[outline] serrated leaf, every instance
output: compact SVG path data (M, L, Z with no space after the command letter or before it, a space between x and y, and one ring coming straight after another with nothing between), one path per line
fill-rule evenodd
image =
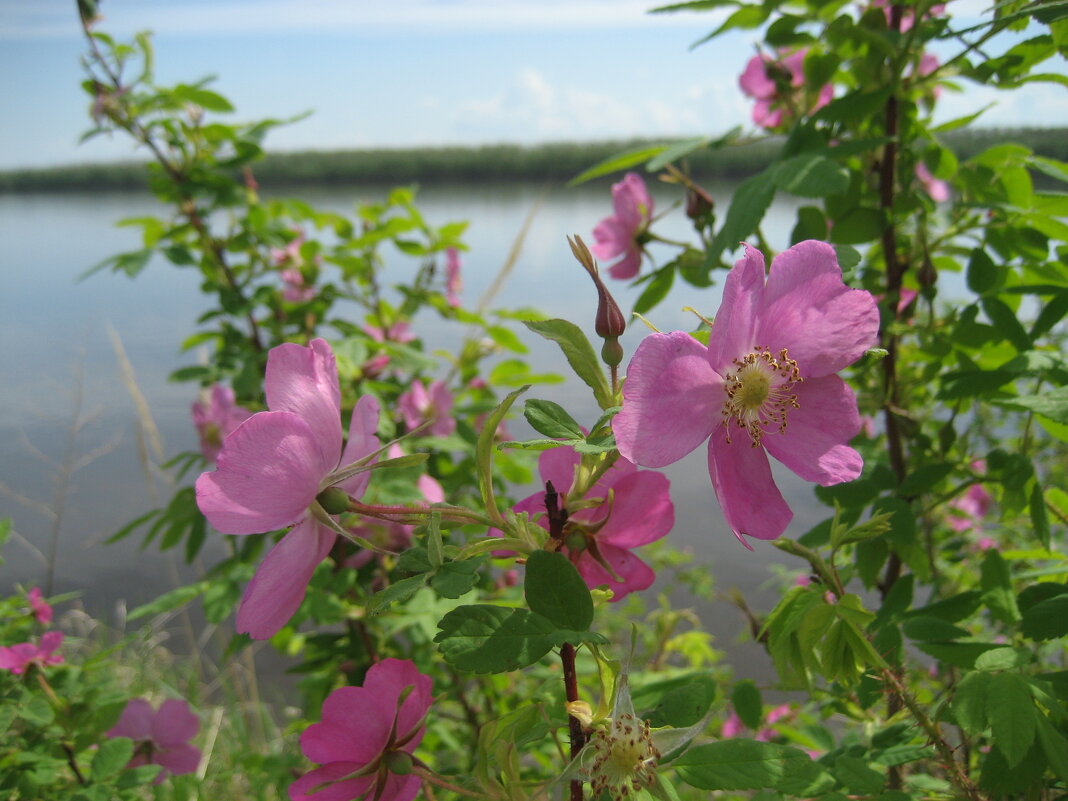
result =
M907 619L903 626L903 633L912 640L927 641L950 641L970 636L969 632L950 623L940 618L931 616L915 616Z
M524 593L530 610L543 616L560 628L582 631L587 630L592 622L594 614L592 598L586 583L570 560L563 553L537 550L528 557L524 584Z
M716 266L725 250L734 248L757 228L770 205L776 190L774 178L768 171L745 180L737 189L731 199L731 203L722 227L707 250L705 261L705 267Z
M368 615L374 616L379 614L394 603L409 600L426 582L426 575L422 574L394 582L389 586L373 595L368 604Z
M1010 399L1001 399L992 401L998 405L1010 408L1032 411L1045 416L1061 424L1068 424L1068 387L1058 387L1038 395L1022 396Z
M842 193L849 187L849 172L835 161L824 156L810 153L806 153L788 159L773 167L774 182L778 188L796 196L814 198L819 198Z
M562 406L551 401L536 399L528 399L525 404L524 411L524 417L536 431L548 437L559 439L583 439L584 435L581 427Z
M956 686L951 706L955 719L965 732L971 735L978 735L987 727L986 700L989 692L990 674L979 672L967 674Z
M567 186L576 186L594 178L620 171L643 163L668 149L668 145L658 145L638 149L614 156L602 161L573 178L568 182Z
M1044 641L1068 636L1068 594L1060 594L1038 603L1031 607L1023 614L1020 629L1024 636L1036 641Z
M556 629L548 619L524 609L511 609L488 605L463 605L449 612L438 624L440 630L434 639L447 663L461 670L480 674L505 672L525 667L538 661L553 645L549 635Z
M746 790L775 789L793 794L808 795L806 789L826 782L826 772L802 751L786 746L737 738L697 746L690 749L672 763L683 780L692 786L705 790Z
M439 567L431 580L431 586L442 597L453 599L459 598L473 588L478 579L478 571L484 561L483 557L482 558L446 562Z
M852 793L863 795L875 795L882 789L885 783L885 776L869 767L868 763L864 758L842 755L835 760L833 772L834 777Z
M531 331L558 344L568 362L578 377L592 389L600 408L605 409L615 405L614 398L596 353L581 329L566 320L552 319L541 321L525 321L524 323Z
M1008 670L1028 664L1032 661L1032 654L1025 648L1001 647L987 651L976 658L975 663L975 670L989 672L995 671Z
M668 265L658 270L647 283L644 289L635 302L633 312L637 314L644 314L659 304L669 292L673 284L675 273L674 266Z
M134 744L132 740L124 737L113 737L102 741L93 757L91 765L91 776L94 781L103 781L116 774L125 767L132 757L134 750Z
M737 683L732 691L731 698L732 707L739 718L749 729L756 730L760 727L763 715L763 705L761 693L752 680L742 680Z
M1035 738L1038 713L1024 679L1013 673L999 673L991 676L986 711L996 745L1011 767L1023 759Z

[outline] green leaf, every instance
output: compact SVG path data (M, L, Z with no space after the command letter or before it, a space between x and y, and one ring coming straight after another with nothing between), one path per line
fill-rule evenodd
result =
M204 591L204 582L200 582L179 587L163 595L148 603L136 608L129 613L127 620L133 621L143 617L156 615L165 612L170 611L190 602Z
M907 497L911 497L932 491L940 481L952 472L954 466L949 463L936 463L922 466L910 473L902 483L899 489L900 494Z
M94 781L103 781L113 776L123 769L133 756L134 744L132 740L125 737L116 737L103 740L100 744L97 751L93 757L91 765L91 776Z
M1068 387L1058 387L1038 395L1022 396L1010 399L1000 399L992 402L998 405L1010 408L1032 411L1045 416L1061 424L1068 424Z
M496 521L501 521L501 516L495 501L492 467L492 457L494 450L494 440L499 426L516 399L530 387L526 385L507 395L493 412L489 414L483 423L476 445L476 462L478 470L478 482L483 503L489 516Z
M833 243L850 245L861 244L877 239L882 233L886 225L883 212L878 209L860 206L856 206L834 221L834 226L830 233L830 238Z
M583 439L584 435L580 426L563 407L551 401L535 399L528 399L525 404L524 411L524 416L531 426L540 433L551 438L574 439Z
M734 248L757 228L770 205L776 190L774 176L767 171L748 179L739 186L732 197L730 206L720 232L716 235L706 254L705 267L717 265L725 250Z
M989 694L991 675L984 672L974 672L966 675L958 684L955 689L951 707L955 719L965 732L973 736L982 733L987 727L986 700Z
M538 661L553 645L550 636L554 630L553 624L544 617L524 609L515 609L486 605L463 605L449 612L438 624L440 630L435 639L445 660L458 669L475 673L501 673L525 667Z
M696 137L681 141L665 148L658 154L647 162L646 167L646 172L657 172L667 165L680 159L699 149L703 148L710 144L711 140L705 137Z
M941 661L954 666L972 670L978 657L982 654L1002 646L986 643L927 642L918 642L917 646L920 650Z
M1068 740L1043 716L1039 716L1037 732L1038 740L1053 772L1064 782L1068 783Z
M543 321L525 321L524 323L531 331L558 344L575 373L592 389L600 408L606 409L616 404L597 356L582 330L572 323L557 318Z
M1020 617L1012 587L1008 565L996 549L987 549L981 564L981 585L983 592L983 602L996 618L1008 624L1016 624Z
M1029 664L1032 660L1032 655L1030 651L1024 648L1000 647L981 654L975 661L975 670L989 672L1008 670Z
M749 728L755 731L760 727L763 715L763 705L761 693L752 680L741 680L735 686L731 695L732 706L741 721Z
M464 560L446 562L439 567L431 580L431 586L440 595L445 598L454 599L459 598L473 588L478 579L478 571L485 560L484 557Z
M1029 350L1032 346L1031 340L1023 326L1009 306L996 297L986 296L981 299L980 303L985 314L991 321L998 334L1012 343L1014 347L1021 352Z
M675 687L664 694L652 713L653 726L668 725L677 728L683 728L695 725L705 716L716 696L716 682L711 676L701 676L689 680L681 686Z
M969 259L966 276L968 288L977 294L982 294L995 288L1004 281L1001 273L988 254L980 248L976 248L972 252Z
M843 755L836 758L833 773L834 777L852 793L862 795L875 795L882 789L885 783L885 777L880 773L868 767L868 761L859 757Z
M209 90L183 85L178 85L173 92L175 98L181 101L194 103L209 111L222 112L233 112L234 108L227 99L215 92Z
M786 746L738 738L694 746L672 763L683 780L692 786L705 790L748 790L773 789L799 795L809 795L808 789L827 785L829 778L821 766L814 762L802 751Z
M1047 512L1044 494L1040 483L1036 480L1032 487L1029 499L1029 513L1034 531L1043 547L1049 550L1051 541L1051 534L1049 518Z
M1029 608L1023 615L1020 630L1024 636L1036 641L1045 641L1068 636L1068 593L1057 595L1042 601Z
M1038 714L1025 680L1015 673L999 673L991 676L986 711L996 745L1011 767L1023 759L1035 738Z
M659 145L638 149L614 156L602 161L573 178L568 182L567 186L575 186L597 177L620 171L643 163L668 149L669 145Z
M911 639L921 641L950 641L970 636L969 632L937 617L929 616L915 616L906 620L903 626L904 635Z
M672 287L676 271L672 265L667 265L654 273L642 292L635 302L633 312L637 314L644 314L659 304L668 293Z
M55 719L55 712L47 697L42 693L33 695L28 702L21 704L17 711L18 717L37 727L45 727Z
M425 573L394 582L389 586L373 595L368 604L368 615L374 616L379 614L394 603L408 600L420 589L425 585L426 581Z
M799 197L820 198L845 192L849 186L849 173L845 168L833 160L821 155L806 153L788 159L774 166L772 170L773 179L778 188Z
M543 616L560 628L583 631L588 629L593 620L594 612L591 594L584 580L570 561L563 553L537 550L528 557L524 585L524 593L530 610Z

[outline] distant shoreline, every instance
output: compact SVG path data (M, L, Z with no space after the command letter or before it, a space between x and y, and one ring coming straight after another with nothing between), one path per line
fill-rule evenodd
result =
M253 165L253 175L262 186L273 188L310 184L325 185L439 183L467 183L567 181L597 163L621 153L667 142L650 139L603 142L548 143L528 146L509 144L423 148L285 152L270 154ZM1 171L0 192L8 193L141 190L147 187L146 163L132 161ZM1068 128L1023 128L1015 129L972 129L946 133L944 138L962 160L1000 142L1018 142L1038 154L1068 162ZM765 140L712 152L705 149L686 158L692 174L699 179L743 179L763 169L778 151L779 141Z

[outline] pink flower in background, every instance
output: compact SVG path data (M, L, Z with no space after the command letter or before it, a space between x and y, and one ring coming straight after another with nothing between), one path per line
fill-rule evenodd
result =
M287 269L281 271L280 276L285 285L282 294L284 300L294 303L304 303L315 297L315 288L308 285L302 272L298 269Z
M628 172L622 180L612 186L612 194L614 214L598 223L593 232L596 242L590 250L596 257L606 261L619 259L607 270L614 279L631 279L639 273L642 255L642 238L650 224L654 206L643 179L636 173Z
M27 596L30 606L31 613L39 623L46 625L50 624L53 619L53 609L44 599L41 590L36 587L29 589Z
M781 50L777 60L765 54L759 54L750 59L739 79L739 85L744 93L755 100L752 116L754 123L767 129L777 129L791 122L794 115L812 113L827 105L833 97L833 86L828 84L821 87L814 100L810 102L805 98L803 65L807 50L803 48L792 52ZM780 78L781 84L775 81L776 74Z
M215 383L207 395L192 404L192 418L199 437L201 452L207 462L214 462L225 438L243 422L253 414L248 410L236 405L234 392L231 388Z
M736 737L745 731L745 726L736 712L732 711L721 727L721 739L728 739Z
M915 174L926 192L936 203L941 203L947 201L950 195L948 184L944 181L935 178L930 172L925 163L921 161L916 165Z
M905 8L902 13L900 31L902 33L908 32L913 26L916 18L915 11L909 8ZM893 0L871 0L870 7L883 9L888 26L891 25ZM941 16L945 14L946 3L933 4L927 11L925 16L930 17Z
M273 262L276 267L289 266L298 268L303 265L303 258L301 254L301 248L306 239L303 232L298 230L293 232L296 234L294 238L288 242L284 248L271 248L270 255Z
M398 343L405 343L413 341L417 338L414 332L411 331L408 323L404 321L398 321L387 328L383 328L370 325L364 325L363 330L375 341L381 343L386 341L390 341Z
M368 670L362 687L342 687L332 692L323 704L321 722L309 726L301 736L301 747L306 757L322 766L307 773L289 786L290 801L352 801L363 798L376 801L411 801L420 791L420 779L416 774L392 772L391 768L410 768L410 755L419 744L425 731L425 719L432 702L432 681L410 661L388 658L374 665Z
M451 416L453 401L452 395L442 380L435 380L427 387L418 379L413 381L408 390L400 395L397 404L408 429L412 430L426 421L432 421L427 433L436 436L447 436L455 431L456 422Z
M458 248L451 247L446 250L446 295L447 301L451 306L456 307L460 305L459 293L462 289L461 262Z
M134 767L149 764L160 765L163 769L157 776L155 782L160 783L168 772L175 775L195 773L201 758L201 751L187 742L196 735L199 728L199 720L184 700L170 699L163 702L156 711L147 700L138 698L129 701L116 725L106 733L108 737L125 737L135 741L135 753L127 767Z
M315 567L329 554L337 535L323 520L329 518L317 499L321 492L335 486L357 499L366 489L370 474L363 471L345 479L338 471L378 451L379 402L371 396L362 397L352 411L348 441L342 451L338 374L334 354L326 341L315 338L308 347L286 343L270 350L265 382L268 410L250 417L224 440L215 472L204 472L195 483L198 506L211 524L222 533L244 535L294 526L269 552L246 589L237 614L237 629L259 639L270 637L288 621L300 605Z
M923 77L929 76L938 70L940 66L940 60L933 54L925 51L921 56L918 63L916 72L918 76ZM935 100L941 95L942 87L935 83L930 90L931 95Z
M659 467L676 462L708 439L708 466L714 490L734 535L749 548L745 538L773 539L783 533L792 516L771 475L768 452L805 480L826 486L858 478L863 465L861 455L847 444L862 428L854 393L837 374L875 344L879 325L879 312L870 293L845 286L833 247L810 239L777 255L766 278L762 252L749 246L726 278L722 303L705 347L685 332L651 334L642 341L628 366L622 411L612 421L620 454L640 466Z
M634 464L622 458L591 488L584 499L567 499L581 456L570 447L560 447L544 451L539 458L539 471L542 482L551 481L560 498L560 503L569 513L565 529L565 543L561 549L572 561L590 588L608 585L614 592L613 601L619 601L630 592L648 588L655 579L655 571L630 551L668 535L674 523L674 509L669 492L669 481L663 474L651 471L638 471ZM514 511L529 513L532 519L548 531L544 491L540 491L515 504Z
M959 533L980 528L984 517L988 512L994 497L980 484L973 484L962 497L955 499L949 503L949 507L956 513L947 516L946 521L950 528Z
M63 633L58 631L48 631L41 636L39 645L29 642L21 643L10 646L0 647L0 669L8 670L17 675L23 674L32 664L42 668L47 665L55 665L63 663L64 659L62 655L55 653L62 643L64 638Z

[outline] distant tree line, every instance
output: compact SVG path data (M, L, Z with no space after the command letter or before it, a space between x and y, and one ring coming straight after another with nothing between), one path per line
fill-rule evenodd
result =
M533 181L567 181L594 164L628 150L662 144L664 140L638 139L623 141L550 143L526 146L514 144L413 148L387 148L333 151L299 151L269 154L254 166L254 178L262 185L273 187L313 184L338 185L365 183L423 183ZM145 164L133 161L0 171L0 192L134 190L146 186ZM1044 128L960 130L947 133L944 139L964 160L1000 142L1016 142L1031 148L1036 154L1068 161L1068 128ZM742 179L763 169L780 150L781 142L768 138L717 150L699 150L687 158L691 172L698 179Z

